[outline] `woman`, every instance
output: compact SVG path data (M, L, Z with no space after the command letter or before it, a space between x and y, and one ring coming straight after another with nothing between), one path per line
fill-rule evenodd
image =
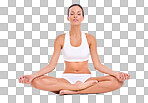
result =
M67 32L56 37L54 44L54 52L49 64L37 72L31 75L25 75L19 78L19 82L27 84L31 83L31 86L38 89L43 90L50 91L55 93L59 93L60 95L67 94L76 94L97 93L103 93L112 91L118 89L123 85L124 81L129 79L131 77L127 74L122 72L115 72L108 68L100 62L97 52L97 44L96 39L93 35L86 33L82 32L80 26L81 28L81 23L84 19L84 12L82 7L78 4L72 4L68 9L68 15L67 20L70 21L70 25L71 25L70 31ZM54 70L58 61L58 59L60 55L61 50L62 50L65 66L66 67L62 75L62 78L57 78L49 76L43 75L50 72ZM103 73L110 74L106 76L96 77L92 77L90 70L89 71L88 64L89 54L90 52L91 56L95 69Z

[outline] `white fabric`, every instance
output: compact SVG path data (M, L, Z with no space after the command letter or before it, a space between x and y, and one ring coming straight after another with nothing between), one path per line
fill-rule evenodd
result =
M84 83L88 78L92 77L92 74L80 74L68 73L64 73L63 75L62 73L62 78L66 79L67 80L72 84L74 84L78 81L80 81Z
M76 62L80 62L84 61L89 60L89 56L90 52L89 47L86 36L84 32L81 32L81 37L82 41L80 46L76 47L72 46L70 43L70 36L69 31L68 31L65 36L64 45L62 49L63 58L65 61Z

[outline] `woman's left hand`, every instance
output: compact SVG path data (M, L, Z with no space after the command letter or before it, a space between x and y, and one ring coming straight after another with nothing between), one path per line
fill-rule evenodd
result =
M119 72L114 75L119 81L124 81L129 79L130 77L130 75L126 73L122 72Z

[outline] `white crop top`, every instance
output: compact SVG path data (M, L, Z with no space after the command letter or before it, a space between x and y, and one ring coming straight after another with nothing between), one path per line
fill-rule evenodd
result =
M84 61L89 60L89 56L90 50L89 52L89 47L86 36L84 32L80 32L82 33L81 36L82 41L80 46L76 47L72 46L70 43L70 37L69 30L65 35L64 45L62 49L63 58L65 61L76 62L80 62Z

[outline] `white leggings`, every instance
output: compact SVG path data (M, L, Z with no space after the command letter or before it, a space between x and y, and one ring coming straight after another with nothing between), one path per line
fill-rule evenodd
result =
M64 73L63 75L62 73L62 78L63 78L67 80L72 84L75 84L77 82L75 81L80 81L84 83L88 78L92 77L92 74L82 74L68 73Z

